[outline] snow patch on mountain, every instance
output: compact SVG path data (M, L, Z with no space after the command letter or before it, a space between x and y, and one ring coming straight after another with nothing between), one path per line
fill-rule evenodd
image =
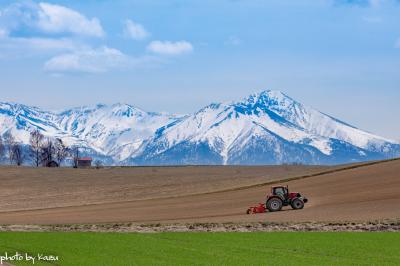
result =
M400 156L400 144L364 131L300 103L281 92L268 90L253 94L239 101L224 103L213 103L192 114L184 115L174 115L162 113L148 112L128 104L120 104L108 105L100 104L93 107L78 107L59 112L51 112L19 104L7 103L0 103L0 135L9 131L23 144L29 144L29 132L37 128L45 135L60 138L68 145L77 145L92 153L108 158L118 164L237 164L288 163L294 162L307 163L339 163Z

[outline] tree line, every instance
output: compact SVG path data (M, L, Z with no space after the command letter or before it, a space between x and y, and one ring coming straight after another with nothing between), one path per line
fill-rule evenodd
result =
M19 166L27 162L31 162L33 166L40 167L46 167L55 166L51 164L56 164L56 166L60 166L63 164L67 157L72 157L72 163L73 167L78 167L79 149L78 147L68 148L60 138L54 138L46 137L37 129L30 133L29 146L25 147L22 143L18 142L10 132L6 132L2 138L0 135L0 162L5 158L8 158L10 164L14 164Z

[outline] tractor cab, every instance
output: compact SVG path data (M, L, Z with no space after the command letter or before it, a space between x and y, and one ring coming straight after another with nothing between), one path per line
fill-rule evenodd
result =
M287 197L289 193L288 186L275 186L271 188L271 195L285 197L283 198L287 198Z
M290 200L290 196L288 186L275 186L271 188L271 196L276 196L282 199L283 204L284 206L288 205Z

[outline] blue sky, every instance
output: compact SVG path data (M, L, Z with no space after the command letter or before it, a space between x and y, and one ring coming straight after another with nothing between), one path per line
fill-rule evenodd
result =
M233 0L174 1L158 0L149 1L121 0L53 1L15 1L1 0L0 5L0 101L13 101L53 109L100 103L127 102L150 111L164 111L182 113L192 112L211 102L227 101L241 98L251 93L266 89L280 90L300 101L361 128L391 138L400 139L400 38L400 3L396 0L255 0L251 1Z

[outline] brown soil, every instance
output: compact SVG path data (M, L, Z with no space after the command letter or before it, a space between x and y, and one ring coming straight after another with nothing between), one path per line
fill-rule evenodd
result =
M12 167L0 167L0 212L84 205L115 202L119 202L197 194L218 191L246 186L290 177L324 171L331 168L320 166L260 166L254 167L188 166L186 167L117 167L101 169L46 168Z
M338 171L339 167L333 168L292 166L260 167L163 167L116 168L98 170L10 168L0 168L0 224L66 224L127 222L144 223L221 223L229 222L238 223L269 222L342 221L365 221L400 218L400 161L396 160L364 166ZM245 215L247 207L263 201L270 185L265 183L295 176L309 176L286 182L292 190L300 192L308 197L310 201L303 210L295 211L288 208L281 212L252 215ZM331 172L321 175L314 174L322 171Z

